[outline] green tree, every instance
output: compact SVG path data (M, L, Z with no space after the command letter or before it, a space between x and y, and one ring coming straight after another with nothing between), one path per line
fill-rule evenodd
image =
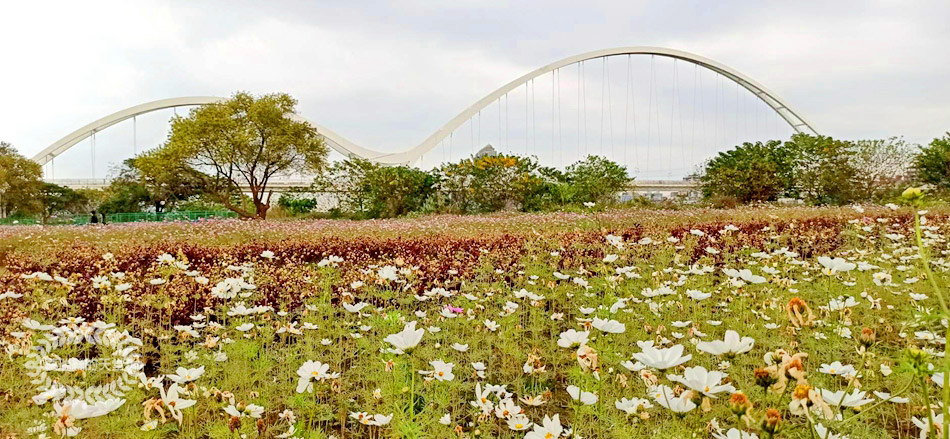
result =
M275 176L293 173L318 173L326 166L328 150L323 139L309 123L293 118L297 101L286 94L272 94L256 97L241 91L228 100L219 104L201 106L191 110L187 116L173 118L171 132L167 141L155 155L161 158L157 166L164 163L169 170L185 167L208 176L203 189L228 208L242 217L264 219L270 206L272 191L267 187ZM240 201L242 192L249 192L253 209L248 209Z
M0 217L4 218L10 215L31 215L42 211L42 204L39 196L43 187L41 166L19 154L13 146L5 142L0 142Z
M793 156L793 187L790 193L800 197L810 204L846 204L855 200L857 196L856 185L858 170L856 166L856 148L852 142L839 140L826 136L816 136L800 133L792 136L790 140L785 142L784 148Z
M445 199L445 207L454 211L474 213L498 211L504 209L524 209L527 201L544 189L547 182L541 173L541 169L534 159L512 155L497 154L468 158L457 163L445 164L436 171L439 179L438 187Z
M153 206L156 213L172 209L179 202L188 200L194 197L202 195L205 188L215 184L208 176L186 165L181 161L168 157L170 150L159 148L144 153L131 160L130 164L137 172L139 181L145 188L149 197L149 201Z
M950 131L944 136L933 139L927 146L921 146L914 159L913 166L919 180L924 183L933 185L938 188L944 190L950 189Z
M582 202L593 202L602 203L616 201L616 194L627 188L633 180L628 174L626 168L601 156L589 155L583 160L574 163L566 168L566 179L574 189L574 200Z
M371 218L384 218L400 216L421 209L434 189L436 178L430 173L408 166L385 166L354 158L333 164L328 172L316 179L315 184L317 190L335 192L344 209Z
M793 156L780 141L774 140L766 142L745 143L729 151L721 152L715 157L707 162L700 176L703 194L706 198L715 197L730 197L744 203L756 201L772 201L785 193L792 185Z
M47 223L51 217L62 214L83 214L89 211L89 201L83 194L68 187L58 185L51 183L44 183L41 192L41 199L43 207L42 218L43 225Z
M133 213L145 211L152 203L152 198L138 170L133 165L135 159L127 159L111 171L113 176L108 187L104 191L104 196L96 208L90 210L98 210L104 213Z

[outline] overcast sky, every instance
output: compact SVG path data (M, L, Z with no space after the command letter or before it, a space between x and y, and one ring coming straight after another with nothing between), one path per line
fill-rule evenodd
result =
M926 142L950 129L950 1L749 1L629 1L617 2L577 1L497 2L484 0L353 2L283 1L135 1L4 2L0 8L0 137L29 157L72 130L104 115L146 101L184 95L229 95L238 89L255 93L288 92L299 100L299 112L368 148L391 151L412 147L472 103L508 81L549 62L586 51L619 46L648 45L680 49L708 57L741 71L773 90L811 120L822 133L845 138L873 138L900 135L913 142ZM166 115L142 137L157 145L167 128Z

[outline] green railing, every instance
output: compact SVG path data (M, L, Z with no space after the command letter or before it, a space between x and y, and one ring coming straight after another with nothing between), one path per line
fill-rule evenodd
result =
M151 222L172 221L190 221L213 218L233 218L237 216L234 212L226 210L210 210L206 211L172 211L160 213L149 212L143 213L123 213L105 214L105 223ZM91 220L91 214L79 214L51 217L46 223L58 225L71 224L78 225L89 224ZM0 225L33 225L43 223L39 218L0 218ZM102 214L98 220L102 221Z

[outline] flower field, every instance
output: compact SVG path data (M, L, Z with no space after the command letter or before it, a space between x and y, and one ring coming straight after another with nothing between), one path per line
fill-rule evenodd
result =
M932 286L950 266L947 211L925 213L920 231L936 276L927 276L918 251L913 209L865 208L749 208L713 211L612 211L571 214L443 216L381 221L303 221L251 222L215 220L192 223L0 228L0 437L351 438L417 437L422 438L852 438L926 437L931 416L939 431L943 414L935 404L942 392L946 325L931 315L941 306Z

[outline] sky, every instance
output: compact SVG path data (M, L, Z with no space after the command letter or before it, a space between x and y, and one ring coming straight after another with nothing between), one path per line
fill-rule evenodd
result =
M766 85L809 119L822 134L851 139L903 136L909 142L924 143L950 130L950 25L950 1L612 1L356 1L139 1L0 2L0 138L30 157L71 131L102 116L147 101L185 95L230 95L239 89L256 94L287 91L299 101L298 112L367 148L393 152L414 146L475 101L518 76L553 61L587 51L620 46L659 46L692 52L723 63ZM78 177L95 166L95 177L131 154L132 127L126 122L99 134L95 159L88 159L91 146L80 144L62 156L56 176ZM698 114L681 104L663 104L660 95L676 92L675 81L657 79L656 142L671 152L705 134L709 122L681 122L681 118ZM606 104L595 99L605 81L591 83L591 126L602 130L630 124L623 93ZM135 127L135 150L156 146L164 139L172 111L142 116ZM510 144L500 125L527 126L527 89L504 104L521 106L499 113L494 144ZM517 131L526 152L554 130L553 113L530 108L544 123ZM651 66L640 60L629 77L640 94L629 99L645 117ZM624 89L623 60L610 62L611 90ZM679 93L690 93L691 72L680 66ZM579 129L581 117L576 105L558 110ZM735 98L735 140L747 109ZM545 92L542 84L533 93L551 102L552 79ZM592 62L584 74L596 77L606 71ZM577 149L599 138L596 132L576 141ZM599 137L600 147L621 137L613 132ZM659 76L669 76L669 65L658 62ZM567 89L563 101L580 102ZM491 112L484 125L496 126ZM643 134L645 122L632 119ZM474 128L462 128L475 140ZM520 122L506 119L520 113ZM672 152L664 167L676 160ZM477 138L472 147L487 143ZM570 83L572 71L562 75Z

